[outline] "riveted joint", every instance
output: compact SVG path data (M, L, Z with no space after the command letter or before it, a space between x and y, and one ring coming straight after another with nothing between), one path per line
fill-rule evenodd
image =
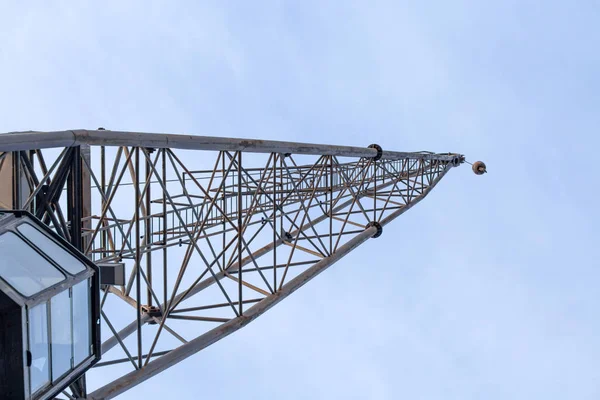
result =
M292 242L293 241L293 237L291 233L289 232L284 232L283 235L284 240L288 242Z
M162 314L160 308L156 306L142 305L141 307L141 311L143 314L147 314L152 318L161 318ZM152 319L149 322L150 325L156 324L156 320Z
M452 167L457 167L461 165L465 160L464 156L459 155L452 158L451 163Z
M380 160L383 154L383 150L381 146L377 144L372 144L368 146L368 148L372 148L377 150L377 154L373 158L374 161Z
M368 228L374 227L377 229L376 233L371 237L373 238L378 238L382 233L382 229L383 229L381 224L375 221L371 221L366 225L365 229L370 229Z

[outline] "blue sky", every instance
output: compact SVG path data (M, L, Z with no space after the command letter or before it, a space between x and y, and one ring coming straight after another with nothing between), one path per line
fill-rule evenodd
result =
M580 1L426 2L381 1L177 2L142 1L120 2L0 2L0 132L106 127L112 129L274 139L365 146L374 142L389 150L461 152L471 161L484 159L491 173L476 178L466 166L452 171L423 202L389 226L379 239L370 241L249 326L124 395L123 399L149 398L292 399L565 399L597 399L600 395L600 324L598 320L600 265L593 252L598 243L598 181L594 168L597 155L600 99L600 2Z

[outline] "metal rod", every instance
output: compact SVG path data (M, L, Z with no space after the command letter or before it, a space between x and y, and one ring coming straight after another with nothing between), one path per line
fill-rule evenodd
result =
M162 179L165 185L162 189L162 213L163 221L162 244L165 246L162 248L163 262L163 300L165 305L167 304L168 280L167 281L168 261L168 252L166 244L167 242L167 213L166 190L167 186L166 182L167 178L166 173L166 149L162 149Z
M101 203L101 207L103 210L106 205L105 196L106 198L106 150L105 146L101 146L101 158L100 162L101 166L101 181L100 179L101 188L100 188L102 195ZM108 249L108 240L107 233L104 229L101 233L101 245L103 249ZM102 257L106 257L107 253L102 253ZM100 222L101 226L105 225L102 220Z
M238 232L237 249L238 257L238 263L240 263L242 259L242 237L243 233L242 218L242 196L241 192L242 186L242 152L240 151L236 154L238 155L237 170L237 187L238 191L237 202L237 208L238 220L237 218ZM242 295L243 291L242 268L238 268L238 314L243 316L243 300Z
M120 333L117 333L112 324L104 312L105 311L101 311L101 315L104 319L107 324L113 335L120 345L126 354L128 358L126 360L130 361L135 369L139 367L135 364L134 360L129 351L122 340L119 334Z
M131 360L128 358L122 358L120 359L106 361L95 364L93 368L97 368L123 363ZM169 350L165 351L156 352L152 355L155 357L161 356L166 354L170 352L172 350ZM146 354L142 356L145 359L148 355Z
M332 155L344 157L364 158L375 158L379 152L373 148L303 143L278 141L199 136L189 135L115 131L71 130L69 131L41 132L12 132L5 134L0 134L0 151L12 151L75 146L79 144L114 146L135 146L159 148L224 151L242 151L250 153L272 153L270 152L313 155ZM451 161L458 155L454 154L442 155L438 154L383 151L382 159L393 160L408 158L437 159Z
M152 215L151 210L151 182L152 171L150 165L150 159L145 156L145 163L146 181L149 182L145 195L145 225L144 238L147 245L151 240L152 229L151 226L152 219L150 216ZM148 287L147 290L147 303L151 308L153 304L152 293L152 249L145 254L146 262L146 274Z
M134 176L135 180L135 224L136 246L135 250L136 254L135 262L136 274L136 297L137 305L136 309L137 323L138 365L139 368L142 368L142 343L141 320L141 275L140 232L140 201L141 194L139 189L140 179L139 173L140 159L140 151L139 147L135 147L135 172Z
M276 171L278 155L277 153L272 153L273 157L273 164L272 168L273 174L273 195L272 199L273 209L273 228L272 243L277 243L277 211L278 207L277 200L277 183L276 181L277 175ZM277 249L276 245L273 249L273 287L274 291L277 291ZM238 264L238 268L242 268L239 266L242 263Z

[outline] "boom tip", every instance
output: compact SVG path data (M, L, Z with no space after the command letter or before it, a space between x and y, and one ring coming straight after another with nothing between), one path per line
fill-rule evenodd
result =
M485 163L481 161L476 161L478 162L473 163L472 167L473 171L476 175L482 175L486 173L487 173L486 165Z

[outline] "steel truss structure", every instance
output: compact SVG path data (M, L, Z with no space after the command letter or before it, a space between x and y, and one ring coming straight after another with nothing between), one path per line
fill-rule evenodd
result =
M63 393L66 398L111 399L248 324L368 239L381 235L383 227L423 199L451 168L465 161L460 154L415 153L384 151L376 144L366 148L196 136L82 130L57 132L17 132L0 135L0 195L5 207L29 210L101 266L124 264L127 278L123 285L105 285L102 290L102 359L90 373L115 369L117 375L88 392L84 377Z

